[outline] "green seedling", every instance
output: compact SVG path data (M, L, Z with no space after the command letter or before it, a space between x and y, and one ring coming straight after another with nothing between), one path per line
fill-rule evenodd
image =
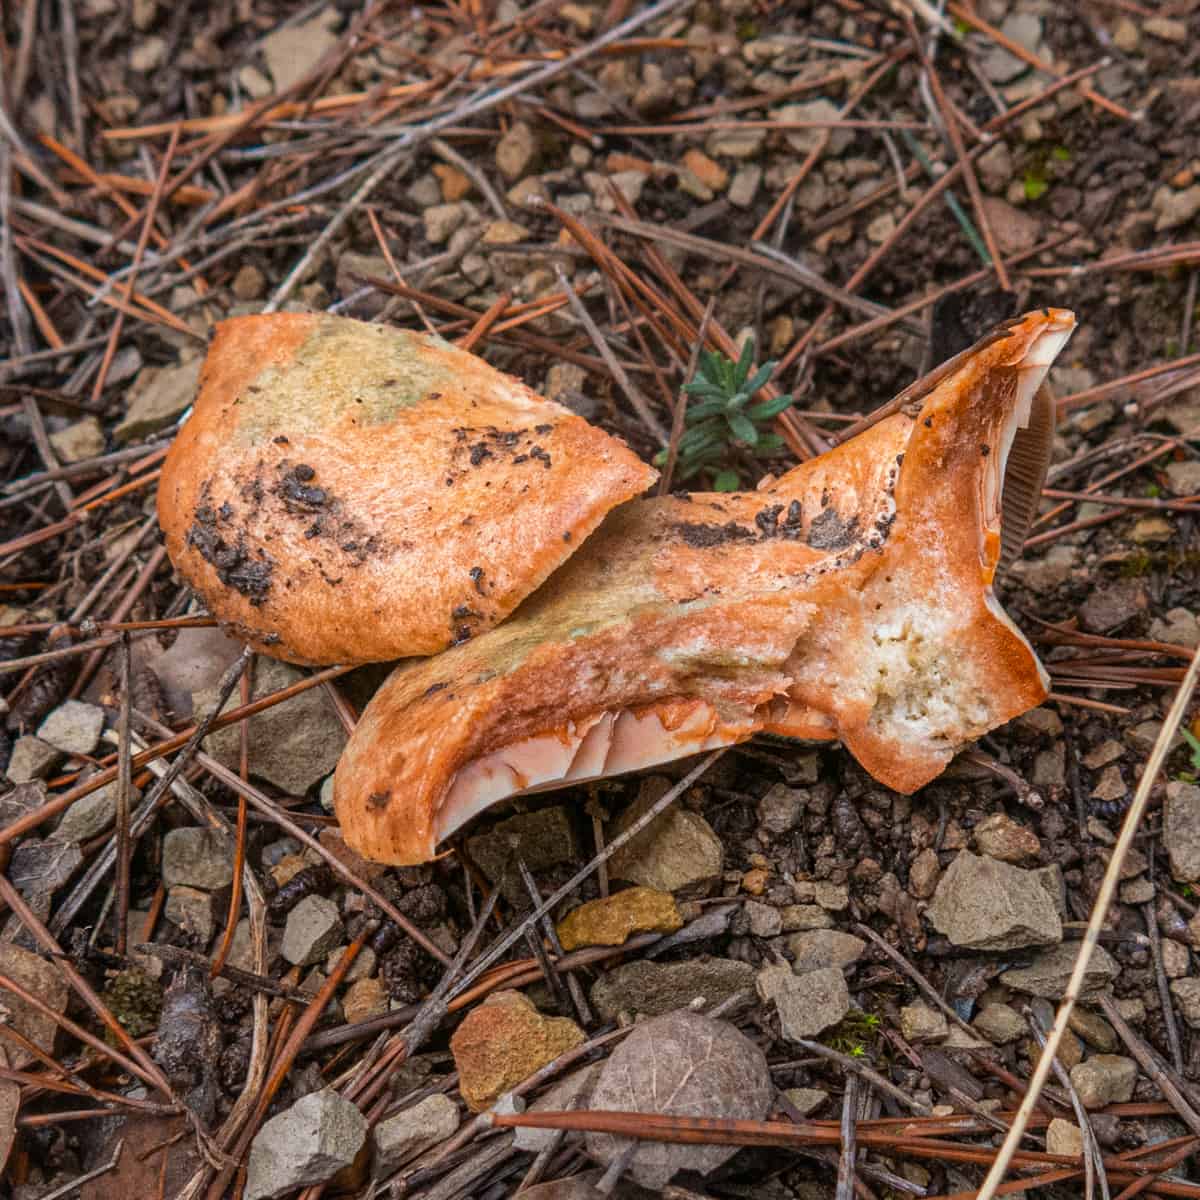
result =
M834 1029L824 1039L826 1045L855 1059L869 1058L872 1045L878 1038L882 1024L881 1016L856 1009L852 1009Z
M1200 775L1200 739L1189 729L1181 726L1180 731L1191 752L1191 767L1194 774Z
M737 361L715 352L702 350L696 377L683 386L685 394L696 399L685 411L684 430L678 443L677 476L682 482L706 470L713 473L712 486L717 491L734 491L741 485L737 470L721 465L736 445L756 455L770 454L783 446L782 438L767 430L766 424L793 404L791 394L754 402L755 395L768 383L777 363L768 361L751 374L755 351L754 338L747 338ZM655 465L664 466L667 456L665 449L656 456Z
M1023 179L1023 186L1026 199L1030 201L1035 201L1041 198L1048 190L1050 185L1044 174L1039 170L1030 167L1025 173Z

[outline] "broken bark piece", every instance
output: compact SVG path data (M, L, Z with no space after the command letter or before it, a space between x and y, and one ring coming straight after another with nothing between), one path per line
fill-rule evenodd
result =
M167 456L159 486L158 511L171 560L229 631L266 654L303 664L357 663L431 654L478 635L501 621L585 540L611 508L648 487L655 473L623 444L482 361L432 336L314 313L240 317L220 324L207 357L195 406Z
M759 731L806 739L839 739L879 781L909 793L937 776L961 746L1044 700L1048 679L1029 644L1000 607L992 591L1006 520L1020 522L1036 501L1036 445L1018 449L1022 472L1005 472L1019 429L1029 425L1043 377L1075 325L1070 312L1044 309L1002 327L917 394L861 434L754 493L665 497L630 503L613 512L585 547L499 628L430 660L397 668L364 711L335 773L335 805L347 842L365 856L394 864L430 859L438 842L483 809L509 796L612 775L744 740ZM1001 516L1006 486L1017 496L1013 517Z

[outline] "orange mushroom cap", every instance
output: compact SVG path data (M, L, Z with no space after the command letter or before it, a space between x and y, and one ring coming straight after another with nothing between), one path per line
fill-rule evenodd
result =
M513 795L611 775L743 740L760 731L813 739L839 738L876 779L909 793L938 775L960 747L1045 699L1048 681L1033 651L991 592L1005 525L1027 522L1048 429L1043 377L1075 325L1069 311L1044 310L1009 324L935 374L935 384L857 436L757 492L637 500L613 512L586 546L499 628L432 659L396 668L365 709L335 773L335 806L347 842L369 859L410 864L430 859L438 842L488 805Z
M325 315L278 314L237 318L220 324L206 360L195 407L165 459L157 511L171 560L221 622L259 651L297 663L357 663L431 654L494 627L580 546L611 508L647 488L656 474L622 443L474 356L434 337Z

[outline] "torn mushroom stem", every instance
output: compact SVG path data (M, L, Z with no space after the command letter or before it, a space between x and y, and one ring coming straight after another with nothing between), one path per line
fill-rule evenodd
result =
M845 443L754 493L660 498L629 503L611 513L591 540L504 624L435 658L398 668L367 707L336 771L335 802L346 838L361 854L401 864L430 858L438 841L483 809L509 796L634 770L767 732L811 739L840 739L881 782L908 793L936 776L961 746L1044 699L1048 683L1035 654L993 597L992 582L1013 528L1021 539L1034 509L1050 433L1040 384L1075 323L1069 312L1045 309L1014 322L966 355L913 407L907 405Z

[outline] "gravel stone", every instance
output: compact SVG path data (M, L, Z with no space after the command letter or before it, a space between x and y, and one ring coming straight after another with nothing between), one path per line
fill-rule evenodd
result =
M1187 609L1177 607L1167 611L1163 618L1156 618L1151 622L1150 637L1155 640L1164 641L1191 649L1200 643L1200 621L1194 613Z
M61 463L72 463L82 461L101 455L105 448L105 437L99 419L93 416L88 416L49 436L50 444Z
M251 1144L244 1193L245 1200L275 1200L304 1185L322 1183L353 1163L367 1136L367 1123L358 1108L335 1091L327 1088L307 1095L263 1125Z
M1070 1071L1071 1082L1085 1108L1090 1109L1101 1108L1110 1104L1128 1102L1132 1097L1138 1070L1136 1062L1131 1058L1119 1055L1099 1054L1091 1057L1073 1067Z
M853 131L845 129L815 128L789 131L784 135L788 144L798 153L807 154L817 147L825 136L829 136L827 152L833 159L844 153L854 139ZM776 111L780 121L837 121L841 118L838 108L832 101L822 97L808 102L784 105Z
M350 984L374 974L377 964L377 955L370 946L363 946L345 974L345 983ZM349 948L347 944L340 944L328 953L322 968L323 972L328 976L336 969L344 952Z
M38 955L11 942L0 943L0 971L22 986L53 1011L60 1014L65 1013L68 999L67 984L53 965ZM47 1053L52 1054L58 1027L51 1017L42 1013L14 993L4 992L3 1004L7 1012L7 1023L29 1041ZM5 1042L9 1068L21 1069L35 1060L33 1055L12 1042Z
M438 1093L378 1124L372 1134L376 1175L386 1176L426 1149L452 1136L459 1127L459 1113L457 1105L446 1095Z
M1184 21L1164 17L1156 16L1149 18L1143 22L1142 27L1143 32L1158 39L1180 44L1186 43L1188 35L1187 25Z
M491 995L470 1011L451 1037L450 1046L459 1075L459 1090L472 1111L479 1112L491 1106L504 1094L561 1054L583 1042L587 1038L581 1028L569 1018L543 1016L524 994L513 990L502 990Z
M1068 581L1080 564L1080 550L1074 546L1055 543L1043 557L1018 559L1013 565L1013 570L1035 592L1051 592Z
M384 1014L388 1011L388 995L383 983L378 977L358 979L348 987L342 1001L342 1009L347 1022L356 1023Z
M200 947L207 947L214 933L216 917L213 893L192 887L180 885L169 889L164 910L165 918L194 938Z
M814 904L796 904L785 906L781 911L781 926L785 933L832 928L834 921L825 910Z
M1187 975L1190 968L1190 954L1187 947L1178 942L1171 939L1163 939L1161 950L1164 971L1169 979L1178 979Z
M586 946L607 945L622 945L632 933L643 932L673 933L684 923L672 895L644 887L633 887L606 897L587 902L572 911L557 925L557 933L564 950L568 952Z
M495 158L497 167L508 183L512 184L526 174L533 160L536 150L536 140L531 127L523 121L515 121L496 145Z
M1156 891L1154 884L1146 877L1142 876L1121 885L1119 892L1121 902L1127 904L1143 904L1151 902L1155 899Z
M850 1009L849 992L841 970L833 967L818 969L798 976L787 966L772 965L761 969L756 978L756 987L761 1000L774 1002L779 1014L782 1037L791 1040L808 1039L839 1023Z
M727 170L697 148L691 148L684 153L682 161L685 168L689 171L711 192L723 191L727 187L730 175Z
M763 170L754 164L739 169L734 176L726 194L730 204L737 208L746 209L753 204L762 180Z
M274 90L274 85L269 77L252 65L246 64L237 73L237 77L241 86L252 99L261 99L272 94ZM233 289L236 297L237 292Z
M1028 1034L1028 1026L1023 1016L1008 1004L997 1002L984 1005L974 1019L973 1025L982 1035L995 1044L1002 1045Z
M137 41L131 49L129 57L129 66L132 71L139 74L149 74L161 66L165 57L167 46L163 38L156 36L148 36Z
M1009 182L1013 178L1014 168L1012 156L1006 141L999 140L977 160L977 169L982 186L991 193L1002 193Z
M1171 490L1176 496L1186 496L1200 493L1200 461L1188 459L1182 462L1167 464L1166 470Z
M1001 26L1001 32L1031 53L1038 54L1042 33L1041 18L1031 13L1016 11L1006 16ZM982 69L991 82L999 84L1009 83L1029 70L1028 63L998 46L994 46L983 56Z
M1113 739L1108 739L1102 742L1082 757L1082 764L1092 770L1102 769L1123 757L1125 750L1121 743Z
M532 873L575 860L577 845L572 825L564 808L556 806L513 816L468 839L468 851L492 883L502 882L503 894L513 903L522 904L528 902L528 894L516 873L504 869L512 857L519 855Z
M343 929L336 902L323 896L311 895L301 900L288 914L281 949L284 958L292 964L306 966L320 962L342 940Z
M491 246L505 246L514 245L528 240L530 233L528 228L516 222L508 220L496 220L489 223L485 228L480 240L482 245Z
M1123 15L1118 20L1112 34L1112 40L1115 47L1123 53L1129 54L1136 51L1140 43L1140 32L1137 24L1128 17Z
M302 795L334 769L348 738L329 701L320 689L312 689L251 718L248 724L250 748L250 772L273 783L291 795ZM255 674L252 696L255 700L304 680L305 674L292 665L260 655ZM239 727L232 725L209 736L210 753L228 767L237 770L240 753ZM216 700L215 689L194 696L194 706L198 715L212 710ZM235 691L226 707L233 708L240 702Z
M105 714L102 708L75 700L68 700L51 712L40 725L37 735L41 740L68 754L89 755L97 748L104 725Z
M752 936L765 938L777 936L782 931L782 920L780 910L772 906L755 901L746 901L743 910L748 920L749 926L749 931Z
M795 934L787 938L787 945L793 959L793 971L798 974L829 967L843 968L857 962L866 949L866 942L856 936L832 929L817 929Z
M934 893L941 875L940 865L937 853L932 847L927 847L916 856L911 865L909 875L909 892L918 899L929 899Z
M550 1111L572 1111L585 1107L604 1064L600 1062L595 1062L571 1073L545 1091L529 1108L529 1112ZM544 1149L554 1141L555 1131L547 1128L524 1127L516 1129L513 1145L518 1150L538 1152Z
M464 223L469 212L463 203L433 205L424 209L422 216L425 236L427 241L434 245L439 245L447 241Z
M70 806L63 815L54 835L61 840L83 842L96 837L111 825L115 819L118 786L115 781L78 800ZM131 809L137 802L140 794L134 788L131 793Z
M739 159L747 159L757 157L765 141L765 129L748 129L746 130L718 130L709 135L705 144L705 152L712 157L723 157Z
M1167 518L1157 514L1138 518L1127 534L1128 539L1138 545L1165 545L1175 538L1175 528ZM1200 198L1200 187L1197 192ZM1199 204L1196 211L1200 211Z
M1092 1048L1104 1053L1110 1053L1116 1049L1119 1043L1118 1037L1109 1022L1098 1014L1086 1008L1075 1006L1068 1024L1070 1029Z
M697 959L672 963L659 963L645 960L627 963L603 974L592 987L590 998L598 1014L605 1020L614 1020L622 1012L657 1015L688 1006L695 1000L703 998L706 1006L717 1004L740 991L754 988L755 969L747 963L729 959L701 957Z
M1200 786L1173 780L1167 784L1163 839L1168 852L1172 877L1179 882L1190 883L1200 879Z
M218 831L197 826L171 830L164 836L162 874L164 883L169 889L180 885L212 891L231 885L233 877L234 849L231 839Z
M900 1030L903 1037L910 1043L932 1042L943 1041L949 1032L948 1022L943 1012L919 1000L900 1009Z
M7 778L14 784L21 784L44 778L49 775L62 760L63 756L62 752L33 736L27 735L19 738L14 742L6 774Z
M114 430L115 440L119 443L136 441L171 424L191 405L197 391L203 358L196 356L178 366L142 367L128 393L129 398L125 418Z
M263 39L262 47L264 59L277 92L286 90L308 73L338 40L330 27L338 22L338 14L332 6L327 6L308 20L274 30Z
M827 911L841 912L849 908L849 890L847 884L839 884L823 880L813 882L813 897L817 905Z
M1136 579L1120 579L1096 586L1079 608L1079 618L1085 632L1108 634L1131 621L1145 611L1149 605L1149 598L1143 583Z
M773 836L785 834L795 827L811 794L803 789L790 788L786 784L778 783L771 787L759 802L757 809L760 827Z
M1060 743L1046 750L1041 751L1036 755L1030 781L1035 788L1046 789L1063 788L1066 784L1065 749Z
M1053 1118L1046 1129L1046 1149L1048 1153L1071 1156L1079 1156L1083 1150L1083 1137L1080 1127L1071 1122L1061 1118Z
M1170 990L1178 1004L1182 1015L1187 1023L1191 1028L1200 1029L1200 977L1174 979L1170 984Z
M1041 951L1027 967L1005 971L1000 978L1005 985L1017 991L1054 1000L1062 997L1074 966L1078 948L1076 943L1067 943ZM1082 996L1094 995L1108 987L1119 974L1119 967L1103 946L1095 946L1085 975Z
M701 886L719 877L723 863L723 845L706 820L699 814L683 808L676 802L632 840L616 852L608 862L612 877L668 892ZM622 814L617 823L617 834L621 833L643 815L673 785L663 777L652 777L643 782L637 799Z
M1015 864L1034 859L1040 854L1041 844L1035 833L1027 826L1015 822L1002 811L990 815L977 825L973 831L974 843L981 854L1003 862Z
M963 851L948 868L939 884L927 913L934 926L956 946L985 950L1000 950L1057 943L1062 937L1061 923L1049 896L1033 872Z
M829 1099L829 1093L821 1089L798 1087L783 1090L783 1096L801 1116L808 1117L820 1109Z
M231 289L236 298L243 301L251 301L260 298L264 293L266 286L266 280L262 271L257 267L251 264L246 264L239 269L232 282Z

